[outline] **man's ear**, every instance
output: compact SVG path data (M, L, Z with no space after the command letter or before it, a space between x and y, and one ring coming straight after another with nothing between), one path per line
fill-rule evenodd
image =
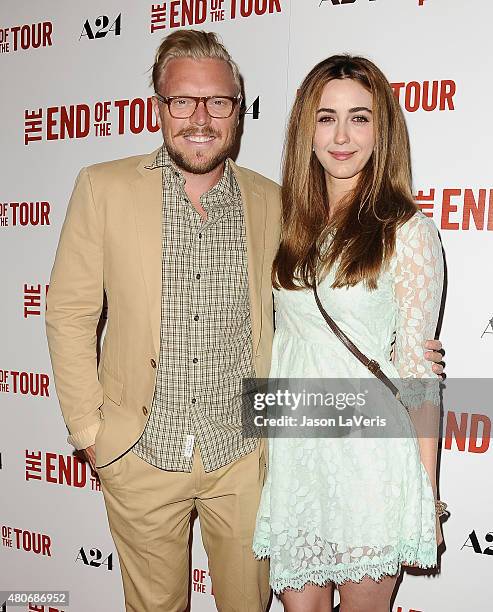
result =
M155 96L152 96L151 99L154 115L155 113L156 120L159 127L160 128L162 128L162 124L159 105L159 102Z

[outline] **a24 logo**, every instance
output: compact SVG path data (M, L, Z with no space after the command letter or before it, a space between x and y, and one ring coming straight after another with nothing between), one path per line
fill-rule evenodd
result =
M105 557L103 553L97 548L91 548L88 555L83 547L81 547L78 552L77 556L76 561L81 561L85 565L98 568L102 566L106 566L106 569L111 571L113 568L113 553L111 553Z
M461 548L462 551L464 547L472 548L474 552L478 554L493 555L493 546L488 546L483 549L480 544L478 537L474 529L468 536L467 540L466 540ZM493 543L493 532L489 532L485 534L484 539L489 544Z
M115 36L121 35L121 15L120 13L112 23L109 17L105 15L98 16L94 21L94 25L92 26L90 21L88 18L85 22L79 38L80 41L84 36L91 40L96 39L104 38L111 32L113 32Z

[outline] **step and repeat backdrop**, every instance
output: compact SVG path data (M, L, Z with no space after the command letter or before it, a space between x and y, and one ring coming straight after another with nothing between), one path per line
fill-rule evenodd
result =
M59 411L45 337L44 312L52 262L69 197L79 168L97 162L152 151L162 140L151 109L148 71L161 37L178 28L195 27L218 32L240 66L245 82L246 110L238 162L278 181L286 117L301 79L317 61L338 51L366 55L386 73L405 112L411 138L415 197L424 212L434 220L441 233L448 269L447 301L441 330L449 378L491 378L493 349L493 296L491 276L493 224L493 184L490 147L493 137L490 106L493 84L489 76L492 4L459 0L168 0L164 1L96 0L60 2L56 0L3 0L0 6L0 64L1 74L0 253L2 286L0 348L0 567L0 589L70 591L70 605L32 603L16 607L0 602L0 611L23 610L46 612L115 612L125 609L117 556L108 528L98 478L66 442L67 433ZM418 572L406 572L394 603L394 612L488 611L492 609L493 532L491 473L493 450L490 444L491 413L487 400L467 402L451 396L445 404L440 493L453 512L444 526L446 546L439 573L424 575ZM190 584L192 611L205 612L215 610L207 561L195 521ZM274 599L271 610L283 609Z

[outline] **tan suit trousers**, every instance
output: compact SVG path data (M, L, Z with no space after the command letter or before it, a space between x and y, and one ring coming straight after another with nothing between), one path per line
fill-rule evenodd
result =
M266 472L266 441L261 441L253 451L228 465L208 473L204 471L199 452L195 450L192 473L165 471L149 464L130 451L114 462L98 470L106 505L110 528L119 555L127 612L182 612L187 608L189 595L190 523L191 513L197 509L203 542L207 555L217 609L221 612L263 612L267 609L270 593L268 578L268 562L255 560L251 548L256 516Z

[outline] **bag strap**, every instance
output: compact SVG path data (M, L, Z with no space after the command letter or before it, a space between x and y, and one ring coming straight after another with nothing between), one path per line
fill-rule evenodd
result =
M314 297L319 310L327 324L334 334L355 357L377 378L389 389L396 398L400 401L400 394L398 389L386 375L382 371L378 362L374 359L370 359L363 353L359 349L339 327L326 311L322 305L317 292L316 282L314 278L313 287Z

